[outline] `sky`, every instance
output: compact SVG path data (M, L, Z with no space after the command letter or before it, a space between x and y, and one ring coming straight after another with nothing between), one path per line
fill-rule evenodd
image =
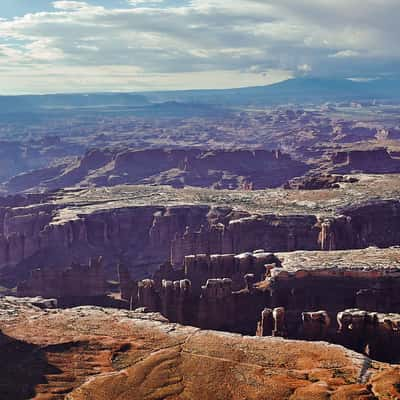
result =
M223 88L264 85L295 77L320 77L369 79L398 76L400 64L400 0L89 0L85 1L11 0L0 0L0 94L118 91L138 91Z

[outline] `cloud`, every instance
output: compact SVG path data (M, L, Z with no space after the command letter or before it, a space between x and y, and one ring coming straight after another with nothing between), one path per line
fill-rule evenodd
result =
M297 69L299 69L297 70L304 73L308 73L312 71L312 66L308 64L300 64L302 65L298 65Z
M128 0L127 3L133 6L142 6L157 5L164 2L164 0Z
M357 57L361 55L360 52L352 50L343 50L338 52L337 52L334 54L329 55L329 57L334 58L342 58Z
M66 10L80 10L89 7L88 3L79 1L54 1L52 4L55 9Z
M243 84L261 84L295 75L366 77L398 72L400 53L397 42L400 32L398 0L253 0L126 0L117 7L96 5L96 0L82 1L53 1L53 11L27 14L21 17L0 21L0 65L12 64L15 68L2 70L3 81L15 69L6 85L17 84L16 74L28 67L36 71L32 78L32 90L45 90L49 72L63 73L69 81L69 87L75 91L98 84L98 90L123 87L133 90L143 88L164 88L211 87L222 81L227 87ZM73 77L74 71L91 71L94 79ZM116 75L104 80L104 70ZM226 79L222 79L221 70L226 74ZM211 78L218 75L218 81Z

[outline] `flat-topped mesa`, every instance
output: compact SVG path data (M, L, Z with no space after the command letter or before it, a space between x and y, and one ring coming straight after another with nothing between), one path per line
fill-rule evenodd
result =
M33 204L34 205L17 207L13 208L9 207L0 208L0 266L15 265L24 260L34 255L39 247L44 235L42 232L50 222L52 218L52 214L56 207L48 204Z
M196 206L173 206L160 209L153 214L153 221L149 232L151 243L154 245L158 245L166 240L170 246L170 244L177 234L184 234L188 232L197 229L201 230L203 226L209 226L208 215L210 211L210 207L206 205L203 206L200 205Z
M236 253L251 251L258 248L264 249L268 251L292 251L298 249L304 249L313 250L319 249L318 238L320 230L317 217L312 215L270 215L256 215L231 221L228 226L226 231L224 240L232 246L229 252ZM227 249L228 245L224 247Z
M40 296L44 298L55 298L60 300L60 304L86 303L89 299L106 297L107 291L107 287L102 260L101 258L93 258L88 265L73 264L67 269L62 270L58 268L45 268L32 271L30 278L26 281L19 284L17 288L17 295L21 297L33 297Z
M358 179L352 176L346 176L335 174L311 174L300 177L296 177L287 182L283 187L286 189L299 190L311 190L332 189L336 189L340 188L340 183L354 183L358 181Z
M59 207L53 204L46 204L23 208L10 208L5 211L0 232L0 267L4 267L1 272L2 279L10 282L10 288L19 281L26 278L25 271L32 269L37 265L44 267L51 267L75 261L83 263L90 257L103 255L106 267L114 267L116 258L120 258L132 269L132 264L143 266L145 261L150 271L170 256L172 240L177 233L183 233L187 225L191 226L195 229L203 224L207 224L207 214L211 208L207 206L157 207L151 206L120 208L73 216L69 214L64 218L58 217Z
M392 268L378 269L371 267L358 267L350 268L333 266L331 267L323 267L310 270L304 269L288 270L284 268L274 268L270 270L270 275L274 280L274 282L278 281L283 281L292 279L323 278L331 279L338 278L348 278L372 280L382 278L400 278L400 268Z
M392 158L390 154L386 148L375 148L377 149L361 150L350 150L337 152L332 156L333 172L338 173L348 173L355 170L360 172L371 173L395 173L400 171L400 160Z
M351 206L338 210L340 214L329 218L323 217L319 218L317 225L319 230L318 241L318 248L322 250L359 249L371 246L386 247L392 246L400 244L400 231L397 226L400 226L400 201L394 200L375 201L371 201L356 205ZM312 248L303 248L303 250L312 250Z
M386 148L376 148L378 149L362 150L351 150L341 151L333 154L332 159L333 164L343 164L345 163L350 164L354 164L358 163L363 165L367 162L371 160L377 162L383 161L387 161L392 159L389 153Z
M159 287L152 281L146 280L139 284L139 306L144 306L154 311L159 311L171 321L197 326L204 329L213 329L261 336L268 335L307 340L322 340L338 343L381 359L392 359L389 352L379 351L382 341L372 342L368 332L355 337L355 327L345 334L336 315L344 310L357 308L367 310L370 314L400 312L400 248L385 249L369 248L364 250L319 252L302 251L272 254L259 250L252 253L217 255L212 256L202 255L186 257L185 270L181 272L186 278L174 281L164 279ZM397 350L397 322L391 322L390 342ZM171 274L171 266L164 268L166 274ZM383 338L384 334L379 331L376 337ZM200 290L195 290L203 280ZM187 278L191 275L196 283ZM357 313L353 314L354 325ZM240 289L234 289L235 283Z
M398 245L400 244L400 231L398 228L400 225L400 202L397 198L392 200L368 201L357 205L353 205L340 210L342 217L336 219L336 221L341 223L341 227L338 231L343 232L341 237L346 239L340 241L336 249L357 249L366 248L370 246L375 246L383 248Z
M46 168L22 174L6 183L3 187L9 191L23 191L39 187L46 190L77 186L83 187L92 186L108 186L136 184L169 185L176 187L192 186L223 189L235 189L242 188L245 183L248 188L261 189L278 187L290 178L301 175L310 169L308 165L278 151L258 150L242 150L218 149L213 151L196 149L147 149L141 150L133 149L112 151L105 149L92 149L79 159L64 163L58 167Z
M363 250L322 252L307 252L277 253L277 257L281 260L282 264L269 270L267 278L271 292L271 302L273 306L284 306L290 311L296 312L305 311L317 311L321 309L327 310L331 313L335 313L346 308L365 307L371 311L388 312L400 312L400 248L378 249L374 247Z
M74 261L84 264L89 257L103 255L110 279L115 268L115 259L121 259L128 268L133 278L138 279L149 275L163 262L170 260L174 268L182 267L185 256L192 254L238 254L260 248L269 252L303 250L325 250L363 248L373 245L384 247L400 244L400 201L396 199L360 202L360 197L353 205L342 208L331 204L345 204L339 198L331 198L330 213L324 213L327 201L318 209L315 194L298 194L281 190L274 193L265 192L265 196L280 196L285 204L293 204L299 198L296 207L302 202L302 214L286 214L276 205L280 214L239 211L232 207L219 204L215 206L198 204L176 205L135 205L136 198L128 205L125 197L109 202L105 201L108 194L99 189L97 201L75 200L84 194L70 194L72 203L65 204L61 202L34 203L30 206L0 208L0 284L11 289L27 277L27 273L38 266L47 267L69 264ZM248 195L251 202L264 201L264 193L256 192ZM189 202L196 203L193 193L182 188ZM222 196L224 204L233 203L226 196L238 196L225 191ZM147 199L157 195L147 188L150 195L141 196ZM306 200L311 196L310 209L308 200L300 201L304 195ZM182 278L178 276L167 279L174 280ZM241 191L239 196L247 196ZM333 194L323 192L324 196Z
M273 254L257 251L253 253L246 253L238 255L231 254L211 255L209 256L204 254L188 256L185 257L184 272L186 277L191 280L196 290L206 282L209 278L218 278L229 277L232 281L232 290L236 291L242 289L245 275L250 274L254 274L254 283L264 279L265 271L265 265L280 262Z

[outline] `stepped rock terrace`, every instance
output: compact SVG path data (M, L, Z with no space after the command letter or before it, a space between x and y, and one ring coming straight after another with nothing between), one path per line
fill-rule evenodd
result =
M400 175L352 175L357 178L359 182L349 183L345 182L339 184L339 188L334 190L326 189L314 191L300 190L271 189L254 191L242 190L213 190L197 188L174 189L166 186L156 187L139 185L74 189L66 189L54 192L48 202L60 209L54 221L59 223L76 217L80 214L85 214L100 210L114 209L123 207L161 205L165 206L202 205L206 204L212 207L220 207L227 206L249 212L262 214L269 213L286 215L307 214L321 214L327 216L337 214L341 209L353 205L376 200L398 199L400 195Z

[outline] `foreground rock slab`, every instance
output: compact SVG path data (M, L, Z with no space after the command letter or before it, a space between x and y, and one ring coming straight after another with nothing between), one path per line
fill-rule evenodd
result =
M159 315L89 307L61 310L57 309L43 310L31 305L27 299L1 298L0 303L0 355L2 362L0 377L0 398L15 399L121 400L152 399L280 399L296 400L305 399L395 399L400 397L400 368L376 362L341 347L320 342L289 341L278 338L258 338L207 331L168 323Z

